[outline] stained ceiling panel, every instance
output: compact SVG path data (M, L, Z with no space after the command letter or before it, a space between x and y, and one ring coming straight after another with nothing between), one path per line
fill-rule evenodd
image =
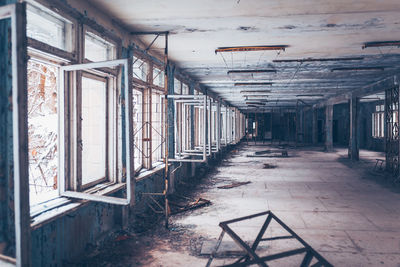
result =
M169 44L169 57L184 72L233 105L246 110L248 99L241 91L245 89L251 90L270 89L270 93L263 96L265 107L295 106L298 99L311 104L332 96L360 88L399 72L400 63L400 48L396 46L362 48L366 42L389 41L400 40L400 1L396 0L381 1L369 0L333 0L325 1L311 0L287 1L243 0L165 1L89 0L94 4L133 31L170 31ZM260 46L262 45L288 45L285 50L228 52L214 53L218 47L247 46ZM231 70L253 70L273 69L275 72L241 73L227 73ZM235 83L261 83L273 83L269 86L234 86ZM145 43L151 43L151 37L142 37ZM279 62L287 59L296 59L291 62ZM362 59L340 60L340 58L358 58ZM163 42L154 44L162 48ZM339 59L328 61L329 57ZM311 95L321 95L317 97Z

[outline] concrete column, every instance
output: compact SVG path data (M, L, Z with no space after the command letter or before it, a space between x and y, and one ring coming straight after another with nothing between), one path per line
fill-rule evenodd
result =
M349 155L351 159L355 161L359 160L359 133L358 129L359 105L359 99L355 97L352 97L350 101L350 129L349 150Z
M317 123L318 121L318 109L314 108L312 110L312 142L314 145L318 143L318 127Z
M327 151L331 151L333 148L333 124L333 105L327 105L325 108L325 133L326 131L325 138L325 150Z
M301 133L299 140L300 143L304 143L305 135L304 118L304 111L302 108L299 113L299 133Z

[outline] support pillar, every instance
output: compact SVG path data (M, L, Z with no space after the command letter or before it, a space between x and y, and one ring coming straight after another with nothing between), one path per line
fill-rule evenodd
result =
M360 160L359 159L359 133L358 129L359 105L359 99L355 97L352 97L349 102L350 102L350 129L349 150L349 157L354 161Z
M304 117L304 109L301 109L299 112L299 119L298 123L299 127L299 133L297 134L300 134L299 138L299 142L302 143L306 142L305 141L304 139L305 137Z
M325 133L326 131L325 138L325 151L332 151L333 147L333 123L333 105L327 105L325 108Z
M318 109L314 108L312 110L312 142L315 146L318 142L318 124L317 126L318 118Z

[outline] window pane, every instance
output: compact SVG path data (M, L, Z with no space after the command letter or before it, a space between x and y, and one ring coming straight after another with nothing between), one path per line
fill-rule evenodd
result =
M181 82L175 78L174 81L174 93L177 94L181 94Z
M102 38L92 33L88 32L87 31L85 38L85 58L89 60L97 62L98 61L103 61L110 60L114 59L114 45L108 42Z
M152 124L151 122L152 128L152 160L153 164L162 159L162 149L163 147L162 142L163 138L162 111L162 106L161 99L159 94L152 94Z
M133 60L133 72L134 76L132 77L139 79L143 81L147 81L147 77L148 67L147 63L139 59L134 57Z
M143 152L142 141L142 131L143 127L142 116L142 95L141 91L133 90L133 118L134 140L134 166L135 170L137 170L141 168L143 161L143 155L142 150Z
M42 42L54 47L65 50L70 52L72 49L72 30L73 24L55 13L43 7L39 7L28 5L27 10L27 36L31 38Z
M163 88L164 86L164 72L157 68L153 68L153 84Z
M384 115L383 111L380 115L381 119L381 123L380 130L381 128L380 137L384 137ZM396 112L392 115L394 115L394 121L398 120L397 119L397 112Z
M32 60L28 60L28 113L29 177L30 205L45 201L57 196L58 155L57 154L58 130L57 97L58 89L57 87L58 73L57 67Z
M182 89L183 87L182 91L183 90L182 94L188 95L189 93L189 89L188 85L184 84L183 83Z
M84 77L82 79L82 149L82 184L84 185L102 178L106 177L106 82Z
M372 137L375 137L375 131L374 133L375 129L375 113L372 113L372 120L371 118L372 124Z

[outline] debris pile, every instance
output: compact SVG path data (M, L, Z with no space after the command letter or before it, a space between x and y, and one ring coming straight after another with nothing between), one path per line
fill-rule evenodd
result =
M251 183L250 181L245 181L247 182L238 182L222 186L216 187L219 189L228 189L232 188L237 187Z

